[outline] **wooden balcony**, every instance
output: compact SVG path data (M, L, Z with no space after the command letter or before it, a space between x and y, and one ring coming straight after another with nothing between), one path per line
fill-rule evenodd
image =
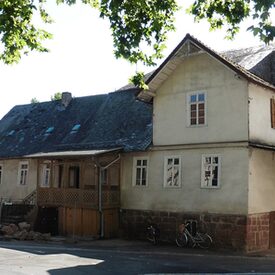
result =
M37 202L38 206L54 207L58 207L62 206L64 207L87 208L98 209L98 190L90 190L70 188L38 188L37 193ZM104 209L112 208L120 206L120 196L118 188L117 190L102 190L102 204Z

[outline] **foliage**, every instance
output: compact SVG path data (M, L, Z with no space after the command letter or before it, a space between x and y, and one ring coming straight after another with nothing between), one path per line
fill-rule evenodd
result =
M35 97L31 99L31 103L34 104L39 103L38 99Z
M207 19L210 24L211 29L217 29L226 26L226 30L228 35L227 37L231 39L238 33L240 27L240 23L251 15L255 23L247 29L252 31L254 35L259 37L263 42L268 43L274 39L275 33L275 26L272 25L271 20L271 12L275 7L275 0L253 0L255 1L247 0L207 0L209 1L201 0L195 0L188 12L195 16L195 20L199 21L202 19Z
M52 96L51 97L51 101L60 100L62 99L62 93L58 92L56 93Z
M165 46L168 31L174 30L174 20L175 14L179 7L176 0L78 0L78 1L91 6L99 11L101 17L109 20L112 32L114 45L114 53L117 58L123 58L133 63L141 62L146 65L154 65L156 60L162 57L162 52ZM44 23L48 24L53 22L46 10L45 5L50 0L0 0L0 38L4 49L0 53L0 59L7 64L18 62L23 54L27 54L31 50L42 52L49 51L43 45L43 41L52 37L50 33L38 27L33 22L34 15L38 15ZM239 30L240 23L246 18L252 15L255 23L249 29L256 36L266 43L273 40L275 33L275 27L271 24L270 17L270 12L275 6L274 0L192 0L194 1L188 12L194 16L197 21L207 19L210 24L211 29L215 29L223 27L227 27L228 38L233 38ZM145 82L142 82L140 72L132 79L136 85L144 86ZM55 0L57 4L64 4L71 5L75 4L77 0Z

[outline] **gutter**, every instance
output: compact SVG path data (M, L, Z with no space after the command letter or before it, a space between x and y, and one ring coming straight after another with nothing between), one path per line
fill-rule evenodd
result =
M98 208L100 216L100 238L104 238L104 216L102 206L102 171L106 170L109 167L121 159L121 157L119 153L118 157L105 166L101 166L99 162L96 159L95 161L96 165L99 169L99 189Z

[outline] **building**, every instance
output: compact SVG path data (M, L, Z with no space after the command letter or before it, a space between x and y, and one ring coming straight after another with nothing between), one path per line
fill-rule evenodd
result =
M71 99L69 94L63 94L64 101L14 107L0 122L0 148L2 185L0 192L6 194L26 195L37 187L37 201L45 217L57 216L59 233L68 234L99 234L106 237L116 236L119 227L127 237L144 237L144 230L149 219L158 224L164 239L173 240L179 224L188 219L195 219L205 226L218 246L254 251L273 247L275 243L275 203L273 199L275 192L274 150L275 146L275 46L258 47L218 54L188 34L160 66L146 80L150 90L144 91L128 87L107 95ZM28 177L31 187L22 188Z

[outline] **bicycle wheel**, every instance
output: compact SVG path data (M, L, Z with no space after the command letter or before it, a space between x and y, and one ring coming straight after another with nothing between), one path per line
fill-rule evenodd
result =
M212 243L212 239L208 234L204 233L197 233L198 237L197 244L200 248L206 249L210 247Z
M184 233L178 233L175 241L176 241L177 246L180 247L186 247L188 243L188 239L186 234Z
M154 244L155 246L157 243L157 239L155 231L155 229L150 227L147 229L147 233L146 236L147 240Z

